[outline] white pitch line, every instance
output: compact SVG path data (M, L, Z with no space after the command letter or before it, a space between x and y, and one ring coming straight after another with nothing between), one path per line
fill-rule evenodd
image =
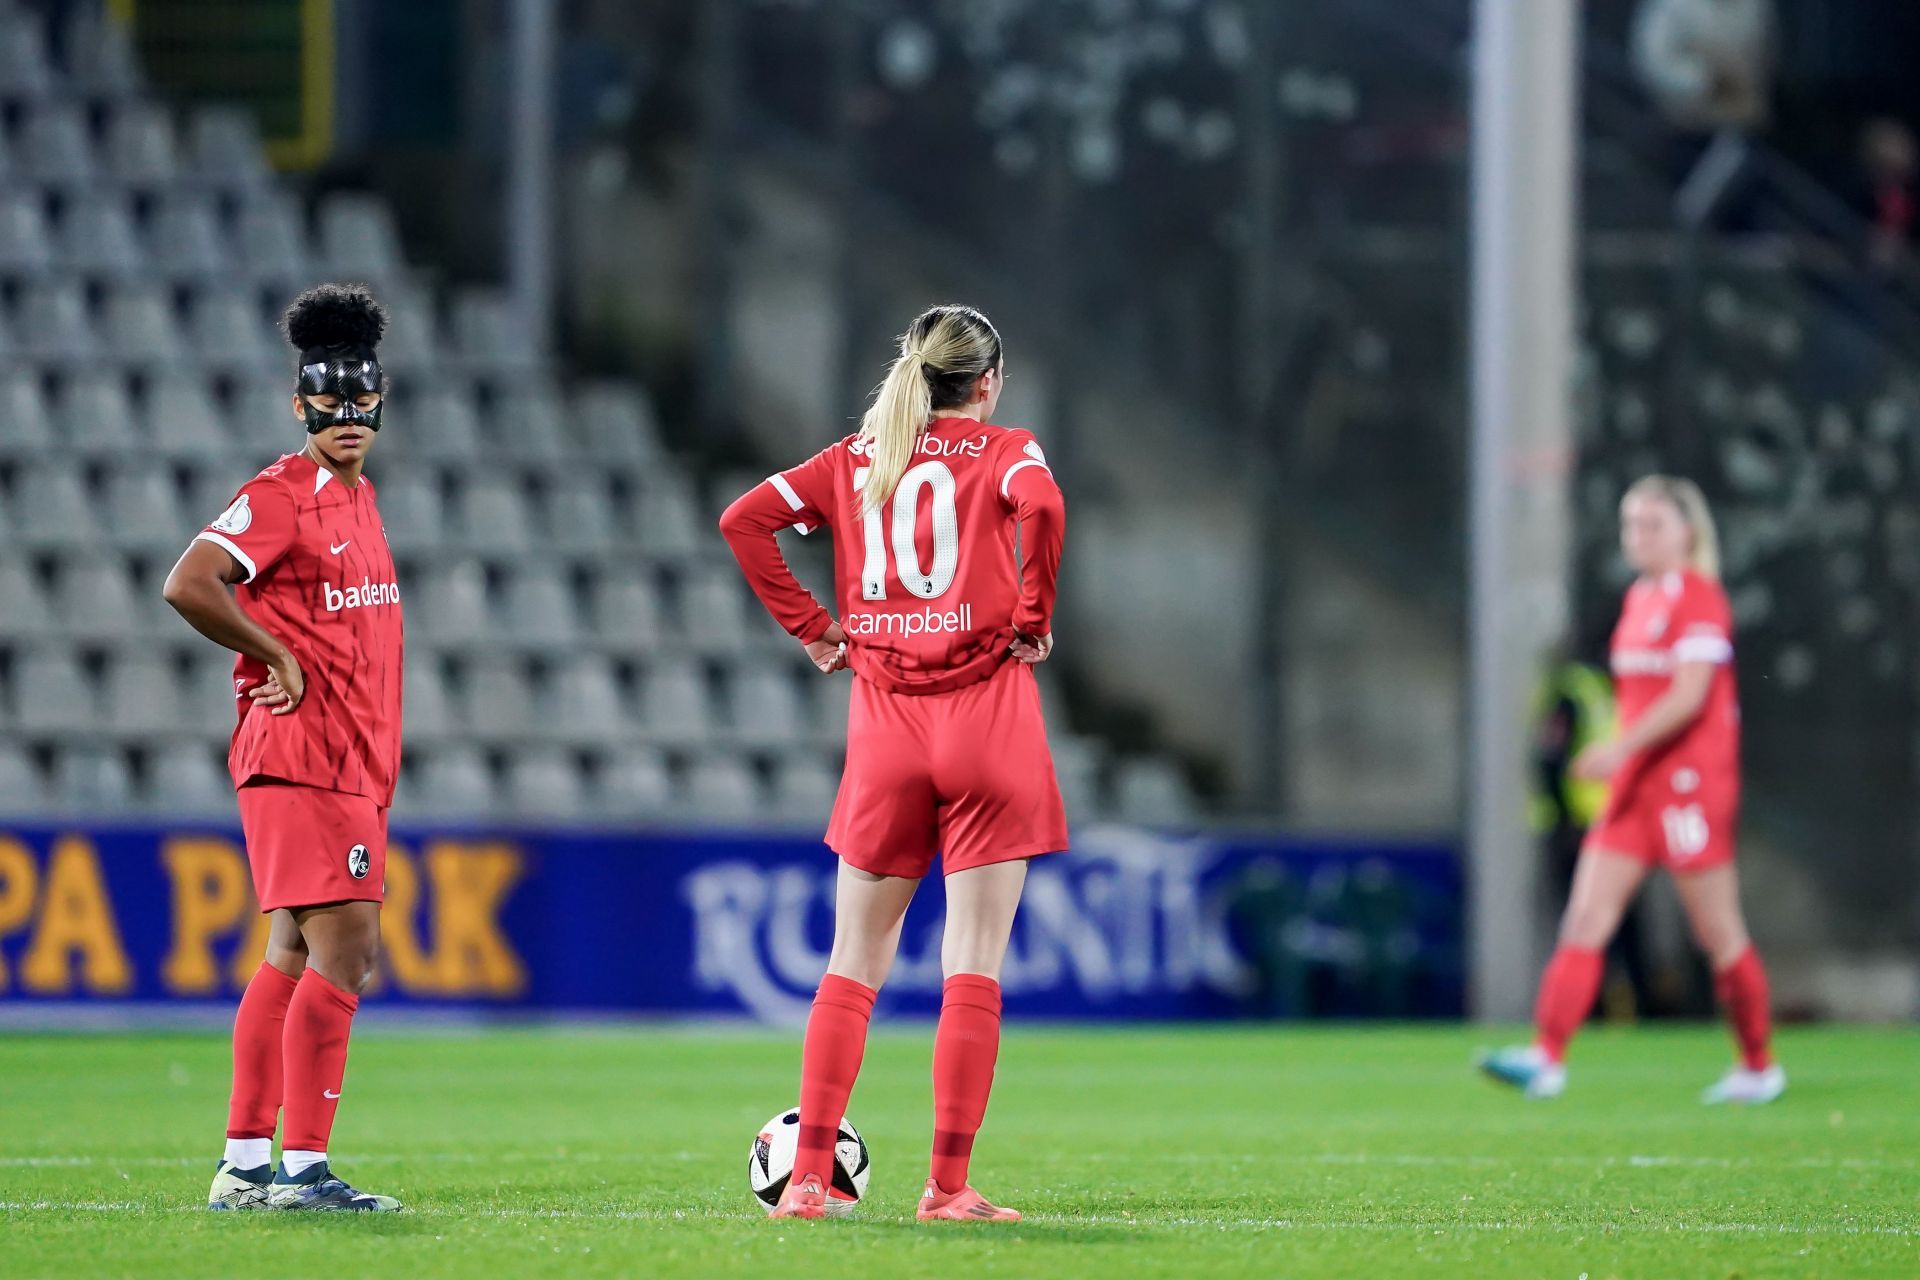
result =
M1037 1213L1026 1216L1025 1223L1059 1226L1120 1226L1148 1230L1170 1227L1265 1230L1443 1234L1457 1231L1504 1234L1591 1234L1608 1232L1625 1235L1695 1234L1772 1235L1787 1237L1858 1236L1920 1237L1920 1228L1723 1222L1625 1223L1558 1223L1490 1221L1441 1223L1335 1219L1154 1217L1133 1215L1066 1215ZM410 1216L455 1219L483 1218L594 1221L759 1221L757 1213L713 1210L444 1209L430 1208L405 1210ZM0 1202L0 1212L76 1212L170 1214L206 1212L197 1206L155 1206L132 1202L44 1201Z

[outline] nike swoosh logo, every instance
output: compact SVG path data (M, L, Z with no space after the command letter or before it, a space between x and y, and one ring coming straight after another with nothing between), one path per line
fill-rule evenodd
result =
M338 556L347 546L351 545L351 540L340 544L331 546L331 553Z
M342 1095L337 1091L323 1090L323 1096L330 1100L336 1100Z

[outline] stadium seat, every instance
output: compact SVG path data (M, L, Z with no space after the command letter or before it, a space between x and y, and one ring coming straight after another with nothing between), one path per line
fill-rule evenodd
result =
M580 629L572 589L563 576L556 575L552 566L542 564L523 568L506 580L504 596L504 620L506 633L517 644L548 651L574 647L578 642Z
M55 77L51 60L48 54L44 31L35 15L16 7L0 16L0 99L33 100L47 96L54 89Z
M124 752L116 747L98 746L73 746L60 749L55 756L53 792L55 806L60 812L82 815L116 812L128 808L134 799L132 774Z
M36 282L28 287L16 314L15 331L21 347L27 354L49 362L66 363L91 363L100 359L100 347L90 320L85 294L77 283L69 280Z
M657 816L671 810L675 801L675 792L665 758L656 749L636 747L622 750L611 757L598 772L593 794L595 807L609 816L630 817Z
M159 743L148 755L148 773L144 794L148 807L164 812L195 813L231 812L236 806L231 777L226 766L224 744L217 745L205 738L179 738Z
M64 30L65 63L69 78L76 89L96 97L121 98L137 94L142 86L142 76L138 58L127 26L106 16L96 6L80 6Z
M641 681L640 712L645 730L655 740L678 745L705 742L715 725L704 673L697 664L683 659L661 659L648 667Z
M135 420L125 378L117 373L84 373L68 378L63 386L57 404L57 417L60 443L67 449L95 456L122 456L142 446Z
M839 772L826 761L803 755L781 758L775 773L774 807L781 815L794 820L823 820L831 813L839 786Z
M234 674L235 660L232 654L218 651L208 642L193 658L183 688L183 713L185 725L208 735L224 739L233 733L239 708ZM183 619L178 621L173 633L183 638L191 635Z
M469 551L484 556L504 557L520 555L535 545L527 499L518 481L510 477L475 474L468 480L459 502L460 520L458 530L460 544Z
M433 297L430 291L413 285L395 285L381 288L379 298L388 315L388 326L381 344L382 361L387 367L400 370L417 377L437 367L443 355Z
M13 672L15 722L24 733L51 736L92 731L98 723L96 695L74 655L65 648L36 648L16 657Z
M1101 754L1098 744L1088 739L1070 735L1053 734L1050 739L1057 780L1070 823L1082 822L1102 811L1100 790Z
M137 399L146 442L163 456L187 460L223 458L234 442L227 433L214 387L205 377L179 369L166 369L149 378Z
M1148 826L1182 826L1194 822L1197 808L1186 781L1170 761L1160 757L1131 757L1121 762L1116 770L1113 786L1115 806L1120 817L1127 821Z
M634 721L613 665L600 655L586 654L563 663L554 673L550 696L543 709L541 725L549 733L592 745L613 743L633 736Z
M239 382L227 407L227 429L235 438L270 450L269 458L301 449L304 431L292 408L295 356L289 347L281 346L275 352L282 362L277 376L268 373L264 364L254 375ZM236 487L242 477L236 474L232 487Z
M324 198L319 208L321 255L327 270L336 276L378 282L397 275L404 266L391 210L378 197L360 193L336 192Z
M650 477L651 482L635 499L635 529L641 552L652 557L667 559L685 559L713 549L707 542L693 491L684 481L664 481Z
M792 670L784 665L748 664L734 668L729 685L729 730L736 740L757 746L784 747L800 743L809 729Z
M14 190L0 195L0 270L13 275L36 274L50 269L55 259L53 239L44 201L34 190Z
M420 390L404 386L393 398L383 422L393 422L393 436L389 444L401 456L453 462L470 462L482 455L481 435L472 398L461 388L445 385Z
M105 157L107 168L115 179L128 186L158 188L172 184L178 175L180 167L173 124L169 111L159 104L130 101L113 109L106 131Z
M559 477L549 485L544 494L540 541L543 548L564 554L595 558L608 556L619 539L608 485L600 475L588 472Z
M412 770L403 771L400 784L407 788L405 805L407 810L431 816L454 816L465 817L488 814L494 806L495 787L485 760L477 750L464 747L451 747L425 753Z
M103 681L103 710L109 729L121 737L146 738L177 733L183 718L183 709L172 663L157 652L132 649L113 656L107 663Z
M244 107L207 106L196 109L189 126L189 145L193 174L199 181L235 187L246 187L263 184L270 175L253 117Z
M588 383L573 396L571 416L581 432L584 445L593 456L606 461L638 465L658 462L663 452L650 403L638 388L623 383Z
M651 576L643 571L627 569L602 572L593 583L591 593L594 628L603 642L634 652L645 651L658 643L664 631L658 590Z
M31 566L16 556L0 557L0 640L44 639L57 634L59 630L48 595L41 587Z
M564 402L555 388L543 380L528 378L495 390L485 415L484 430L502 456L523 463L544 465L559 477L577 477L580 473L572 467L562 468L578 454L568 436L564 421Z
M682 577L679 595L678 621L680 634L695 648L706 653L732 654L741 652L751 640L765 638L760 624L767 616L755 605L756 617L747 613L746 588L738 570L729 565L712 564L688 566Z
M390 478L376 478L378 507L392 547L396 554L430 552L445 544L443 506L438 486L428 475L404 471Z
M67 634L85 640L132 640L145 633L145 626L153 616L134 596L132 579L123 561L115 554L83 554L63 559L58 572L54 594L55 613Z
M587 808L587 795L577 764L566 751L554 747L542 747L516 752L509 757L506 768L505 788L508 804L512 811L525 817L549 819L578 819Z
M457 720L441 666L431 653L409 653L405 666L403 694L405 735L409 743L435 743L454 736Z
M129 363L177 365L185 360L188 348L182 340L169 289L157 284L120 284L107 297L102 326L103 339L115 358Z
M746 764L735 755L706 756L696 760L688 771L684 804L689 813L702 819L738 822L750 821L763 816L763 801L759 784Z
M501 657L484 657L475 660L467 667L462 684L463 721L469 733L480 741L498 743L525 740L535 732L535 702L530 679L521 660Z
M23 468L14 485L13 513L21 542L30 549L41 550L92 546L98 543L101 521L77 470L65 462L43 461Z
M471 644L488 636L491 630L486 575L481 565L474 561L462 561L443 568L428 578L422 596L422 629L442 644L462 645Z
M239 206L235 238L245 272L253 279L284 284L307 279L312 273L312 255L303 214L294 199L285 192L265 190L248 194Z
M22 171L28 176L45 184L78 188L92 183L97 173L92 141L83 107L71 102L49 103L40 105L30 112L22 127L17 155Z
M834 744L844 744L846 740L852 687L852 678L844 673L810 679L808 683L814 689L812 722L823 741Z
M118 468L107 476L103 506L109 515L110 537L114 545L127 551L178 555L193 535L195 527L179 509L178 494L170 471L150 461Z
M56 447L40 377L33 370L16 367L0 374L0 459L13 460L37 458Z
M266 374L284 366L288 371L287 395L291 396L292 350L276 339L251 294L238 290L216 289L199 293L191 309L189 326L195 352L206 362L219 368Z
M25 749L10 741L0 740L0 812L11 814L27 814L39 812L47 807L49 798L46 785Z
M497 289L467 288L456 292L451 303L452 337L459 357L475 366L493 370L530 370L539 363L540 353L535 351L508 298Z
M96 193L71 205L61 220L58 253L61 266L76 273L122 278L141 274L147 267L146 255L135 227L132 211L125 198L116 194Z

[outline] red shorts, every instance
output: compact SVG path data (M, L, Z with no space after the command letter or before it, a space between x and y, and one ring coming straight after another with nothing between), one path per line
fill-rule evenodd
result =
M1734 859L1738 825L1739 789L1737 781L1711 777L1683 764L1663 763L1652 771L1616 789L1604 813L1585 839L1583 850L1600 849L1633 857L1652 867L1664 867L1678 874L1729 865Z
M928 873L937 851L946 873L1063 850L1068 846L1067 825L1044 726L1037 683L1029 666L1010 659L986 680L948 692L926 695L896 694L856 675L851 699L846 765L825 842L850 865L875 874L918 878Z
M362 900L384 901L388 810L368 797L297 784L253 782L238 789L239 810L256 894L262 911Z

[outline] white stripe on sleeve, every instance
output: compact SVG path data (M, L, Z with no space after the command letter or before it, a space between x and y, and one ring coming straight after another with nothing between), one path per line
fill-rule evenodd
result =
M251 581L257 574L255 563L248 554L229 538L219 533L208 530L198 534L195 541L206 541L219 546L228 551L241 565L246 571L246 581Z
M1005 472L1000 488L1000 492L1003 499L1009 497L1009 488L1012 477L1023 468L1030 467L1038 467L1050 474L1050 470L1044 463L1028 457L1015 463Z
M768 481L772 484L794 511L804 510L804 504L795 490L783 474L776 473L768 477ZM804 523L797 522L791 527L804 536L812 532L811 527Z
M1673 645L1673 653L1676 660L1682 662L1703 662L1713 664L1721 664L1730 661L1733 655L1732 645L1725 636L1712 634L1685 635Z

